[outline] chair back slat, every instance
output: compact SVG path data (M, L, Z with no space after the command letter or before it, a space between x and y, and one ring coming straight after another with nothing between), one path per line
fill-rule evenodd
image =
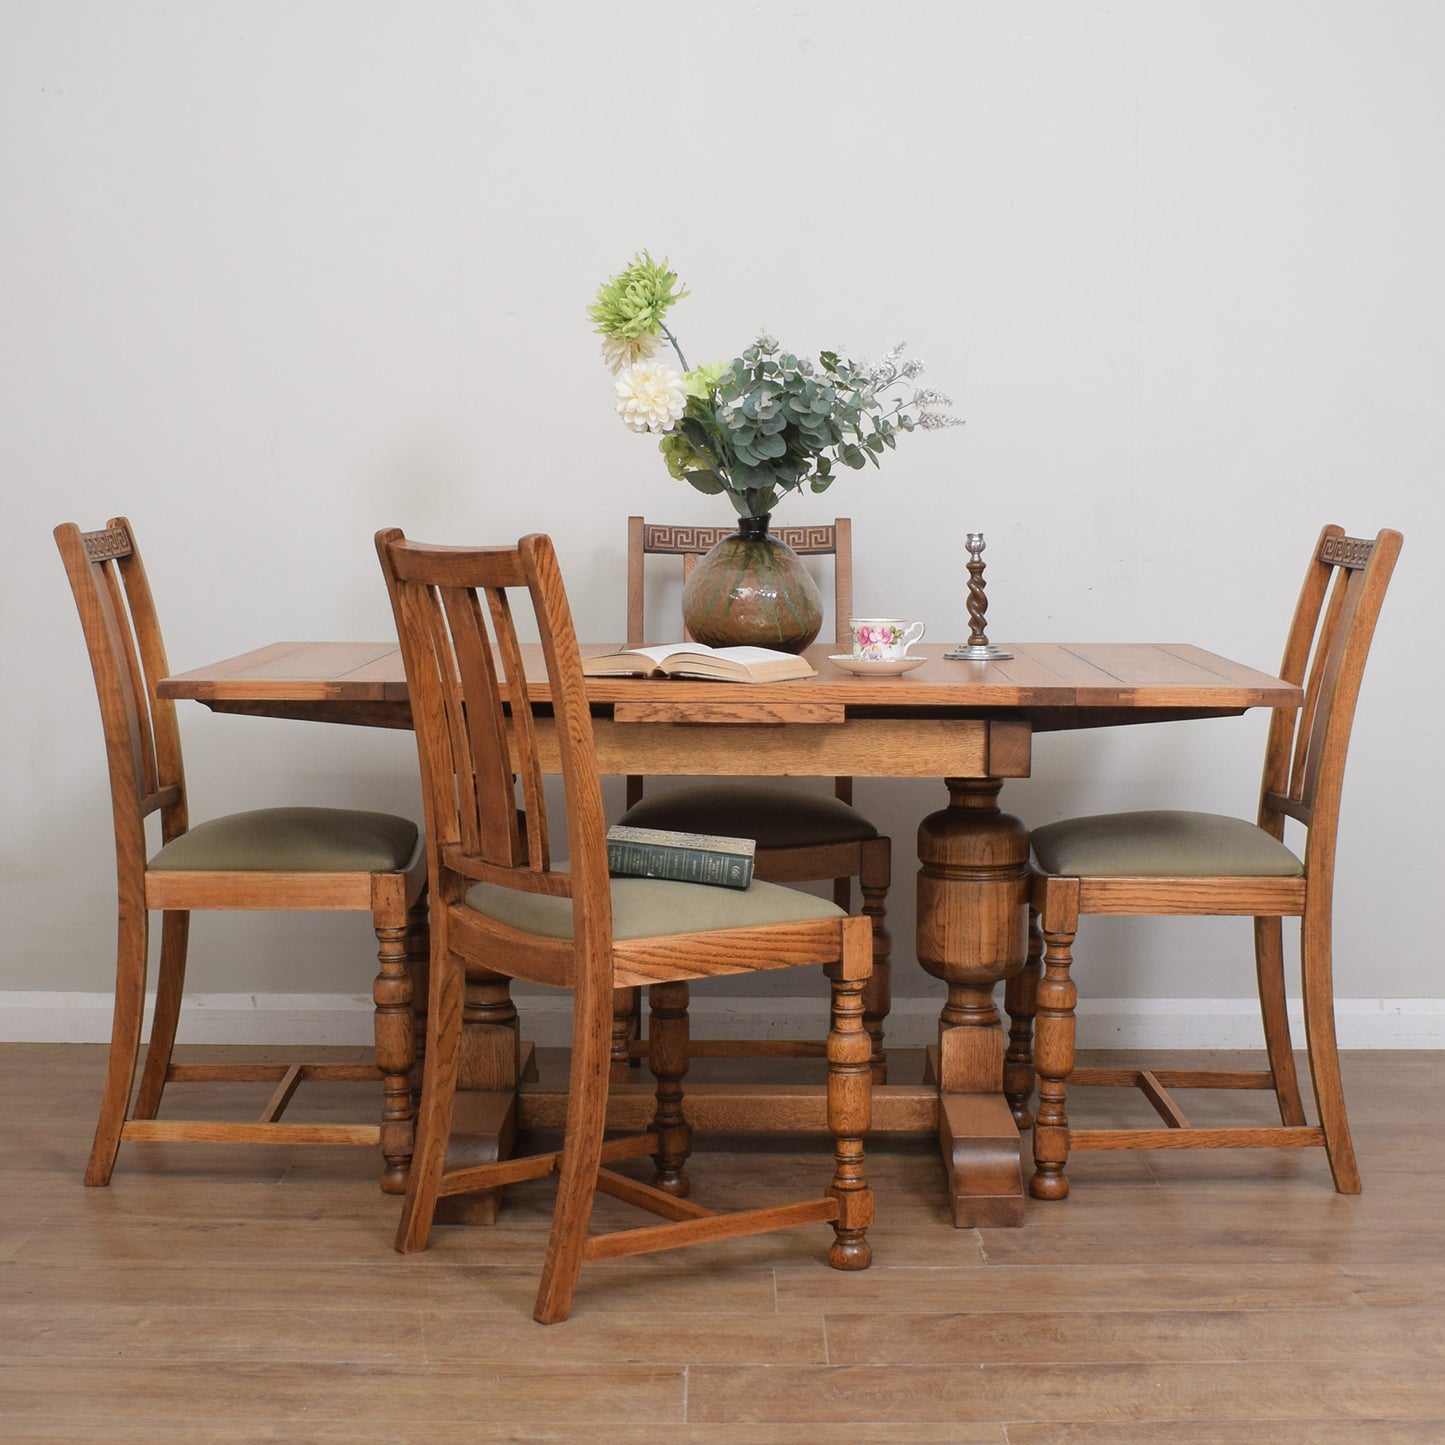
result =
M549 538L541 534L524 537L518 545L527 565L530 589L548 680L556 743L567 808L570 866L580 898L585 892L587 916L578 922L575 937L589 936L589 945L611 940L611 900L605 838L606 826L590 707L574 623L555 551Z
M1342 703L1343 685L1346 681L1347 645L1359 608L1364 581L1364 570L1340 570L1333 580L1316 643L1306 687L1306 697L1313 702L1308 715L1301 718L1298 729L1304 745L1296 747L1296 764L1289 788L1289 794L1312 811L1319 791L1321 773L1326 761L1332 721Z
M542 771L535 720L530 707L512 705L508 710L510 752L516 780L522 792L521 804L524 816L535 820L535 826L526 832L527 862L532 869L545 871L550 868L550 850ZM526 697L526 673L509 599L505 591L495 590L487 594L497 646L508 696L514 699Z
M610 938L610 913L602 804L591 721L571 618L549 539L529 536L512 548L443 548L410 542L395 529L377 534L377 545L390 590L407 674L422 773L427 832L441 897L453 898L478 876L527 891L586 898L584 911L600 937ZM511 594L524 597L541 639L546 670L545 689L533 678L541 702L550 706L567 807L569 872L554 872L551 860L541 741Z
M169 672L162 637L144 567L127 519L114 518L102 529L85 533L73 524L61 524L54 533L67 573L87 645L103 725L118 846L142 847L145 817L160 809L163 841L175 837L187 828L182 755L173 701L156 697L155 683Z
M121 719L115 738L130 752L128 774L132 780L138 804L156 792L157 768L152 721L146 701L145 679L135 643L128 609L118 570L113 558L92 565L98 630L103 639L102 652L111 700Z
M447 742L450 775L438 774L443 787L456 792L459 812L456 834L465 852L505 867L514 867L525 853L518 838L515 796L508 767L509 747L500 699L502 690L482 609L474 590L453 585L419 592L429 605L427 629L448 725Z
M1267 750L1259 822L1276 836L1282 836L1285 816L1295 818L1311 829L1307 846L1318 864L1332 857L1346 753L1361 681L1375 626L1402 541L1400 533L1383 529L1374 539L1351 538L1334 526L1324 528L1301 593L1281 667L1281 676L1303 688L1303 703L1298 712L1280 711L1273 718Z
M1315 621L1310 632L1302 639L1306 645L1298 678L1303 690L1302 706L1292 721L1294 742L1285 794L1295 803L1304 804L1304 783L1312 741L1317 737L1316 720L1319 715L1322 688L1327 673L1322 661L1328 654L1330 641L1337 632L1348 579L1323 570L1319 602L1315 604Z

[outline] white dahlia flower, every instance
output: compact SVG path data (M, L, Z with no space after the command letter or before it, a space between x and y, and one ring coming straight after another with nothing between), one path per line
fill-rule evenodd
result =
M640 433L669 433L684 413L687 400L686 388L681 374L671 367L644 359L627 367L618 375L615 385L617 411L629 428Z
M645 333L637 336L606 336L600 345L606 364L614 374L628 366L655 356L663 345L662 339L656 335Z

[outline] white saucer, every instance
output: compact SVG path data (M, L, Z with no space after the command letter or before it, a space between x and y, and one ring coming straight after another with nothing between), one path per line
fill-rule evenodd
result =
M856 658L850 655L829 655L828 660L844 670L863 676L899 676L922 665L927 659L923 657L907 657L892 659L870 659Z

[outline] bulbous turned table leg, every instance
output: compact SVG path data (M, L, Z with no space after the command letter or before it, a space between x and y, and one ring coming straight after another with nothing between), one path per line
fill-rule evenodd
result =
M939 1129L957 1227L1016 1225L1022 1222L1025 1206L1018 1128L1004 1094L1005 1039L994 997L995 986L1024 967L1028 936L1028 832L1021 822L998 809L999 779L947 778L950 806L925 818L918 830L917 956L922 967L947 985L948 995L941 1013L936 1073L940 1094Z

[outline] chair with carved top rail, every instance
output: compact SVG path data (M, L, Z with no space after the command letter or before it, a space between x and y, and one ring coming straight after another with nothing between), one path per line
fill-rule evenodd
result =
M1324 1147L1337 1191L1353 1194L1361 1189L1340 1076L1333 1003L1331 903L1340 797L1351 725L1374 628L1402 541L1400 533L1383 529L1373 540L1347 537L1339 527L1326 526L1314 548L1285 649L1280 676L1303 687L1303 709L1275 711L1268 736L1257 822L1198 812L1150 811L1061 820L1032 830L1031 904L1035 926L1030 975L1042 950L1044 974L1038 986L1035 1061L1039 1086L1031 1193L1038 1199L1062 1200L1070 1189L1064 1170L1072 1150L1289 1147ZM1256 971L1268 1065L1265 1071L1074 1067L1073 943L1081 915L1233 915L1253 918ZM1275 1094L1281 1123L1236 1127L1192 1127L1171 1089L1267 1089ZM1149 1128L1078 1128L1067 1113L1069 1085L1125 1086L1142 1090L1163 1123ZM1292 1052L1284 972L1283 918L1298 916L1306 1046L1319 1124L1307 1125ZM1294 852L1283 840L1289 820L1305 828L1303 847Z
M644 796L644 778L628 776L624 824L649 828L756 839L755 877L782 883L832 880L834 901L844 909L852 907L852 879L858 879L862 912L872 924L874 972L865 1001L865 1023L871 1039L873 1082L887 1082L883 1034L890 1003L890 940L885 921L887 893L891 882L891 840L852 805L852 778L836 777L832 796L763 782L687 783ZM730 527L649 523L639 515L628 518L627 646L646 643L646 557L680 556L684 583L701 556L734 530ZM801 555L832 556L835 634L840 651L851 649L852 577L851 520L841 517L828 524L773 527L771 533ZM689 1046L694 1057L805 1057L820 1054L820 1044L810 1040L694 1039ZM639 1039L640 1010L635 997L620 996L614 1038L614 1070L645 1053L646 1041Z
M192 826L174 703L156 696L156 681L169 673L154 603L131 524L121 516L91 533L65 523L55 529L89 652L107 749L117 866L118 934L113 1026L101 1107L84 1181L89 1185L109 1184L121 1142L233 1144L250 1143L379 1146L383 1157L382 1189L402 1192L412 1153L414 1113L411 1094L416 1036L412 1010L414 965L426 957L425 850L414 822L391 814L336 808L279 807L223 816ZM378 940L379 969L374 984L375 1062L176 1062L173 1057L184 986L192 910L356 911L369 914ZM167 1085L178 1083L258 1085L275 1084L255 1123L228 1118L157 1118ZM380 1082L379 1096L366 1122L292 1122L281 1118L299 1087L309 1081ZM153 1018L138 1089L134 1082L143 1042L151 910L163 912ZM146 819L158 813L160 848L148 859Z
M508 547L464 548L416 544L394 529L377 535L405 663L421 769L433 906L427 1033L415 1157L396 1238L401 1253L427 1247L438 1199L558 1175L552 1230L534 1314L544 1324L567 1318L582 1264L811 1223L832 1223L831 1265L848 1271L868 1266L872 1195L863 1176L863 1140L870 1114L869 1043L860 1018L871 959L869 923L809 894L757 881L746 891L646 878L609 879L601 785L579 650L555 552L548 537L533 534ZM835 1146L832 1182L809 1199L723 1214L690 1202L683 1166L691 1150L681 1082L687 1070L688 980L809 965L824 967L832 983L826 1108ZM516 1079L518 1050L514 1025L465 1023L468 985L490 991L486 1011L496 1020L511 977L568 989L574 997L565 1133L560 1151L476 1163L462 1146L447 1157L464 1054L511 1052L507 1076ZM657 1082L654 1119L646 1134L605 1141L614 989L645 986L651 1000L650 1063ZM514 609L536 624L546 665L550 730L560 761L566 812L567 863L553 863L538 721L529 706ZM588 1233L597 1191L662 1216L666 1223L604 1233ZM655 1164L650 1184L609 1166L647 1154Z

